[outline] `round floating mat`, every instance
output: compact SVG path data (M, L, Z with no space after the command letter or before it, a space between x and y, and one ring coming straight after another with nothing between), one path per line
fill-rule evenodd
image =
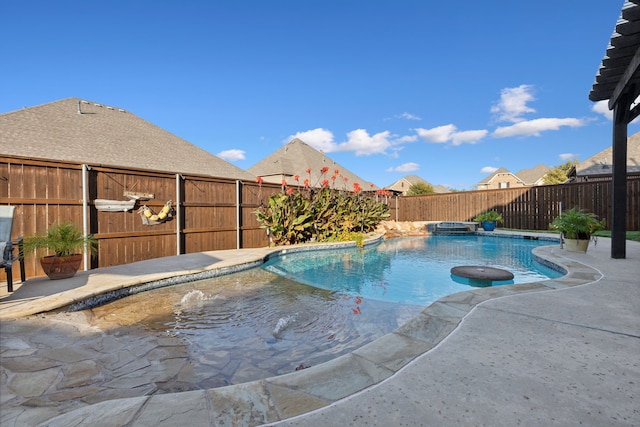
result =
M514 275L510 272L506 270L491 267L481 266L458 266L452 268L450 272L454 275L470 279L490 281L499 281L510 280L514 278Z

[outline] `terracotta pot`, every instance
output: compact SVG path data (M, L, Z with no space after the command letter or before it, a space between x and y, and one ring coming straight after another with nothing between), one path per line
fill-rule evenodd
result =
M565 239L565 246L567 251L575 252L579 252L586 253L589 243L589 239L583 240L585 239Z
M47 256L40 259L40 262L43 270L48 277L53 280L73 277L78 270L82 262L82 254L75 254L73 255L61 257L57 256Z

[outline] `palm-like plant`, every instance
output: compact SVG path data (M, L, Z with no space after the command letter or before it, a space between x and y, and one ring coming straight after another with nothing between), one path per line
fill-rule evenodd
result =
M91 235L85 236L80 228L71 223L64 222L54 224L44 233L36 234L24 239L24 247L26 251L36 251L40 249L45 249L53 253L57 256L67 256L84 252L85 245L92 255L97 253L98 239Z

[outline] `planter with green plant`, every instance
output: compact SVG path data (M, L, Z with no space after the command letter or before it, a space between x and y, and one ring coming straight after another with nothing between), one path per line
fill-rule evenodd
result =
M53 255L45 256L39 259L43 270L48 277L53 280L74 277L82 262L82 255L86 247L91 255L97 254L98 240L92 235L85 236L80 228L71 223L64 222L53 224L46 232L26 237L24 241L25 252L36 252L40 250L45 250Z
M482 227L486 231L493 231L498 223L502 223L503 219L502 215L496 211L487 211L480 214L476 216L473 220L475 222L480 222Z
M575 207L562 213L554 219L550 226L553 229L560 231L566 242L566 248L568 251L583 252L587 251L589 241L596 238L593 234L597 231L604 229L605 225L605 220L598 220L595 214L583 210L577 207Z

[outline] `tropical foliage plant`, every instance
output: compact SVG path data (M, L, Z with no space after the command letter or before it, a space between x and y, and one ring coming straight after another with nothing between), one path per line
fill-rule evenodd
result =
M567 239L581 239L588 240L596 232L603 229L606 225L605 220L598 220L595 214L583 210L577 207L575 207L564 212L554 219L550 225L552 229L562 232Z
M494 221L498 223L502 223L503 219L502 215L498 212L493 210L489 211L487 211L477 215L473 220L473 221L478 222L490 221Z
M85 244L92 255L97 253L98 239L91 235L85 236L80 228L73 224L66 222L53 224L46 232L29 236L24 239L24 247L25 251L36 251L40 249L45 249L57 256L67 256L84 252Z
M304 187L291 187L283 180L282 191L271 196L267 205L260 208L255 212L261 227L267 229L271 242L276 245L287 245L315 241L358 240L353 233L366 233L374 230L381 220L389 217L388 206L368 196L363 195L359 183L354 183L352 189L347 190L346 185L341 189L336 188L336 181L346 183L347 179L341 176L337 169L331 179L333 185L329 186L329 179L323 179L320 187L311 187L308 179L304 179ZM321 173L323 178L327 175L328 168L322 168ZM297 175L294 180L300 181Z

